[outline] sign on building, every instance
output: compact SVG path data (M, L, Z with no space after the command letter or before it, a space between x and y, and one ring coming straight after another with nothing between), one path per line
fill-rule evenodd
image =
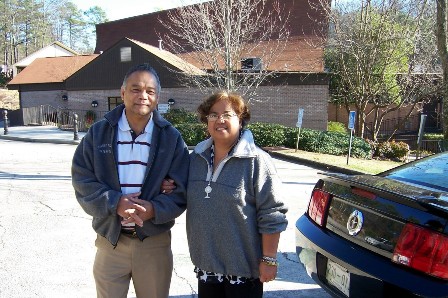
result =
M168 112L169 110L169 106L171 105L167 104L158 104L158 112L159 110L160 114L164 114Z

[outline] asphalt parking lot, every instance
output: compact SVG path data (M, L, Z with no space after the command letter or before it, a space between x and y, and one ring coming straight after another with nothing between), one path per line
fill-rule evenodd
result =
M91 219L82 210L77 203L71 186L70 167L71 159L76 145L40 143L30 143L0 139L0 215L0 281L0 297L96 297L92 273L92 265L95 253L94 240L96 236L91 227ZM277 159L276 164L283 181L285 200L289 207L288 217L289 223L287 231L282 233L278 256L280 263L278 278L273 282L265 284L265 297L330 297L309 278L303 268L298 262L295 252L294 222L305 210L311 190L317 179L317 170ZM170 297L197 297L197 287L192 265L189 257L185 231L185 216L181 215L177 220L173 230L174 269ZM132 284L128 297L135 297Z

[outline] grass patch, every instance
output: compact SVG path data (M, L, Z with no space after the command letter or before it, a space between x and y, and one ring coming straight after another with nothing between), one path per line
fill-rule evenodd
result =
M285 150L281 150L276 152L278 153L290 156L293 156L326 164L339 167L358 171L370 174L376 174L385 171L403 164L403 162L398 162L383 160L379 160L371 159L373 160L362 159L350 157L349 161L347 166L347 156L338 156L311 152L298 150L296 153L294 149L287 149Z

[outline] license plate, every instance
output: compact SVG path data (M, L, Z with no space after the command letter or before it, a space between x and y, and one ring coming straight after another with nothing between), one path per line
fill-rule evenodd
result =
M342 292L348 297L349 297L350 280L350 274L347 269L336 263L328 259L326 271L326 278L329 284L330 284L334 286Z

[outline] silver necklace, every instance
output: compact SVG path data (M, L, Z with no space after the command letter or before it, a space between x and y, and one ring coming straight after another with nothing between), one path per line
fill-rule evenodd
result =
M204 190L206 194L205 198L207 199L210 198L209 194L211 193L212 189L211 185L211 181L213 178L213 174L214 156L214 145L213 143L211 147L210 160L210 164L209 168L211 171L211 176L208 182L208 184L205 188Z
M214 142L211 147L209 168L211 171L211 175L207 185L204 190L206 194L204 198L209 199L210 197L209 195L212 191L211 182L213 178L214 170ZM236 145L239 141L243 133L243 131L244 130L240 129L239 136L238 138L232 146L227 155L228 157L232 152Z

